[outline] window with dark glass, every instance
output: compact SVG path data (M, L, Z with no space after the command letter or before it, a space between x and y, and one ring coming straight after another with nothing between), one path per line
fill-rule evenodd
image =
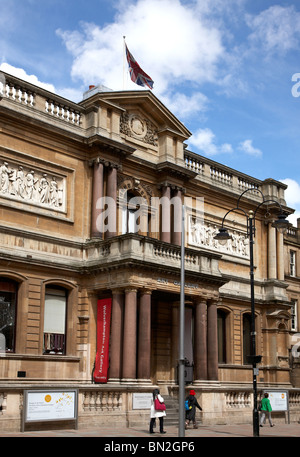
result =
M249 364L248 356L252 355L251 354L251 315L249 314L244 314L243 317L243 363L245 364Z
M4 278L0 278L0 352L5 352L7 353L15 351L16 325L16 316L17 294L17 284L13 281L8 280Z
M56 287L47 287L45 295L44 325L44 354L65 354L66 338L66 315L67 295L66 290Z
M218 310L218 317L217 321L218 325L218 362L221 363L225 363L227 362L226 357L226 313L220 310Z

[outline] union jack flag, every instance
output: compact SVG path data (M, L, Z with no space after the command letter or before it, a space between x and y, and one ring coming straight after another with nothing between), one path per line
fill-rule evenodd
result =
M154 82L141 68L132 55L129 51L126 44L125 43L126 55L127 61L128 61L130 77L133 82L141 86L146 86L152 89L153 87Z

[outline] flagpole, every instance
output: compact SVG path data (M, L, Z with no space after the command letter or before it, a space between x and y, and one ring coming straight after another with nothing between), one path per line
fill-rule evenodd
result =
M125 90L125 60L126 56L125 45L125 40L126 36L123 36L123 90Z

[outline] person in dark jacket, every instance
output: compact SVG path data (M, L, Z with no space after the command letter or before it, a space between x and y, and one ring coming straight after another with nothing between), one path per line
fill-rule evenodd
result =
M187 427L192 420L193 424L193 428L199 428L197 427L196 416L196 407L201 411L203 410L202 409L197 400L195 396L195 392L194 390L190 390L189 395L186 399L188 402L189 410L186 410L186 416L185 427L187 430Z

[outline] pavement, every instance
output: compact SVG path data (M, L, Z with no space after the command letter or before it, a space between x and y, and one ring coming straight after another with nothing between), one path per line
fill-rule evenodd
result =
M34 438L49 437L61 437L74 438L78 437L87 438L103 438L105 442L111 442L113 438L117 442L125 437L126 441L143 438L153 441L159 439L164 441L168 440L173 442L179 438L178 426L165 426L166 433L161 435L158 431L150 435L145 426L125 428L103 426L84 429L66 429L37 431L13 432L0 432L0 438L8 437L29 437ZM180 440L184 440L190 442L202 437L211 438L246 438L253 438L253 429L252 424L220 425L202 425L200 424L196 430L191 427L184 431L184 437L180 437ZM281 438L300 438L300 423L276 423L272 429L269 425L265 425L259 429L259 437L266 438L266 437Z

